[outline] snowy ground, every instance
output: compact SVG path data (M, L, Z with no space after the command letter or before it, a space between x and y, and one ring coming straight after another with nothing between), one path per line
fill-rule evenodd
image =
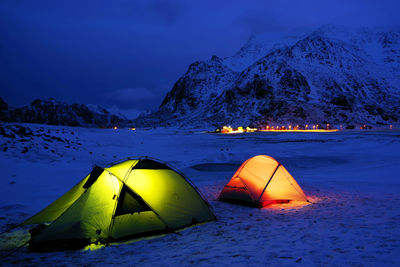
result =
M136 130L88 129L24 124L30 129L31 134L10 125L3 125L5 133L23 131L12 138L0 135L0 165L2 172L0 183L0 230L3 231L13 225L21 222L56 199L89 173L94 164L103 165L129 157L147 155L164 160L180 170L196 184L212 205L218 221L186 229L177 233L104 248L96 251L72 251L52 253L32 253L25 247L2 260L0 264L33 265L113 265L175 266L254 265L290 266L304 265L327 266L367 266L398 265L400 252L400 131L349 131L333 133L257 133L233 135L206 134L196 130L179 131L174 129ZM244 207L216 201L216 197L241 162L256 154L265 154L274 157L284 165L295 178L314 204L306 206L284 205L260 209ZM5 250L24 242L29 238L26 228L0 236L0 256L6 254Z

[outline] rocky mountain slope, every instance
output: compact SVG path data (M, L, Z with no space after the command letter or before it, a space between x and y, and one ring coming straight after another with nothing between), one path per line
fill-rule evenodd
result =
M37 123L53 125L81 126L86 127L101 127L124 126L130 126L131 121L120 115L113 114L101 107L96 105L73 104L71 105L57 101L51 98L47 100L42 100L38 99L33 101L30 105L17 108L10 107L0 97L0 120L7 122L14 122Z
M277 123L293 123L370 124L398 124L400 117L400 27L380 29L363 29L351 30L335 26L327 25L314 31L304 32L284 33L277 35L266 34L252 37L235 55L224 59L214 56L209 60L194 63L190 65L187 72L177 81L156 112L140 117L135 121L136 125L185 125L218 126L226 124L247 125L261 125Z

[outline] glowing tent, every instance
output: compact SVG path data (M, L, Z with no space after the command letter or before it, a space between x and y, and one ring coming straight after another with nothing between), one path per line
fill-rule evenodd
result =
M259 155L249 159L242 164L222 191L219 196L219 200L254 206L261 207L273 203L287 202L291 200L307 201L307 198L303 191L295 180L283 166L273 158L265 155Z
M36 224L51 222L48 226L36 227L31 230L30 249L39 251L48 250L56 250L80 248L93 243L107 244L118 240L152 234L156 234L173 231L180 228L216 219L209 206L209 205L191 183L182 175L173 170L165 164L148 158L141 159L131 159L106 168L95 167L90 174L65 194L43 210L24 222L23 225Z

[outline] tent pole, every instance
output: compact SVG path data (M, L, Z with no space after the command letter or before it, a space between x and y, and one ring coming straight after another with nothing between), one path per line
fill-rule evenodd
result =
M260 196L257 201L258 202L259 202L262 196L270 182L278 169L281 165L279 162L278 165L275 169L273 173L268 181L260 195Z

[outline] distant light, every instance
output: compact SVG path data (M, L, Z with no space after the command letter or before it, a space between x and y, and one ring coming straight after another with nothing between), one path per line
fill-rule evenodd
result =
M119 128L116 126L114 126L113 129L116 130Z

